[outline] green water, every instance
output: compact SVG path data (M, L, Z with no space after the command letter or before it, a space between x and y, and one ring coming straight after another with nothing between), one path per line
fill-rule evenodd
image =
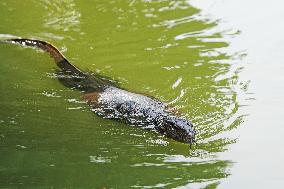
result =
M222 155L230 146L238 141L238 129L245 123L247 115L245 101L253 100L253 95L248 93L248 80L240 75L245 65L246 51L231 48L230 41L240 34L239 28L222 28L221 20L203 15L200 10L187 1L175 1L163 0L157 1L127 0L107 1L39 0L15 1L1 0L0 5L0 38L15 36L34 38L49 41L59 48L70 61L83 70L96 72L119 81L122 87L156 97L177 107L193 122L197 131L197 144L191 149L186 145L153 133L110 120L106 120L92 113L82 99L82 94L61 85L54 75L56 68L52 58L38 50L0 43L0 107L0 188L162 188L215 188L232 174L230 169L235 166L235 160Z

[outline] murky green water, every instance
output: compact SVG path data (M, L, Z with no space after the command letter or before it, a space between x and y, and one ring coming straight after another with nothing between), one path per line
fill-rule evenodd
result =
M233 144L237 146L241 126L247 127L246 120L249 116L247 110L254 98L254 94L249 93L249 80L241 75L246 66L245 58L247 54L246 47L232 48L231 42L241 34L238 27L224 27L222 20L207 15L187 1L172 1L166 0L154 1L130 0L104 1L100 0L90 1L75 1L71 0L59 1L47 0L9 1L1 0L0 5L0 38L16 36L47 40L59 48L72 63L84 70L100 73L119 81L124 88L156 97L179 108L196 126L198 142L191 150L187 145L168 139L151 132L99 117L92 113L84 102L80 93L62 86L54 76L55 64L49 56L37 50L6 44L0 44L0 100L0 188L158 188L215 188L230 176L234 178L231 172L238 160L223 154Z

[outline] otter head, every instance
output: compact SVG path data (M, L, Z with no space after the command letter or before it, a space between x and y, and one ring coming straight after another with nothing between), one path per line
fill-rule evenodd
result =
M195 142L195 133L196 133L192 123L186 119L174 116L167 116L165 117L159 121L159 128L157 128L161 133L168 137L180 142L191 144Z

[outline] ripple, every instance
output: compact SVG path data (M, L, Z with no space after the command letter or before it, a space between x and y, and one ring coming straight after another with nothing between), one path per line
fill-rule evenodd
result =
M89 161L92 163L111 163L111 159L107 158L108 157L94 156L89 156Z
M60 98L61 97L59 94L58 96L56 92L51 92L45 91L41 93L43 95L47 97Z
M62 29L65 31L73 30L78 31L78 25L80 24L80 20L81 14L77 11L76 10L76 5L74 1L72 0L55 1L53 0L42 0L45 9L50 10L49 14L46 16L45 21L45 27L52 27L57 30Z

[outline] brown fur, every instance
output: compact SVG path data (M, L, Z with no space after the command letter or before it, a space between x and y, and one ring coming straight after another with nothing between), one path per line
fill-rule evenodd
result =
M84 100L86 100L88 104L93 105L98 104L98 100L100 96L100 93L98 92L91 92L93 93L88 93L83 96L84 98Z

